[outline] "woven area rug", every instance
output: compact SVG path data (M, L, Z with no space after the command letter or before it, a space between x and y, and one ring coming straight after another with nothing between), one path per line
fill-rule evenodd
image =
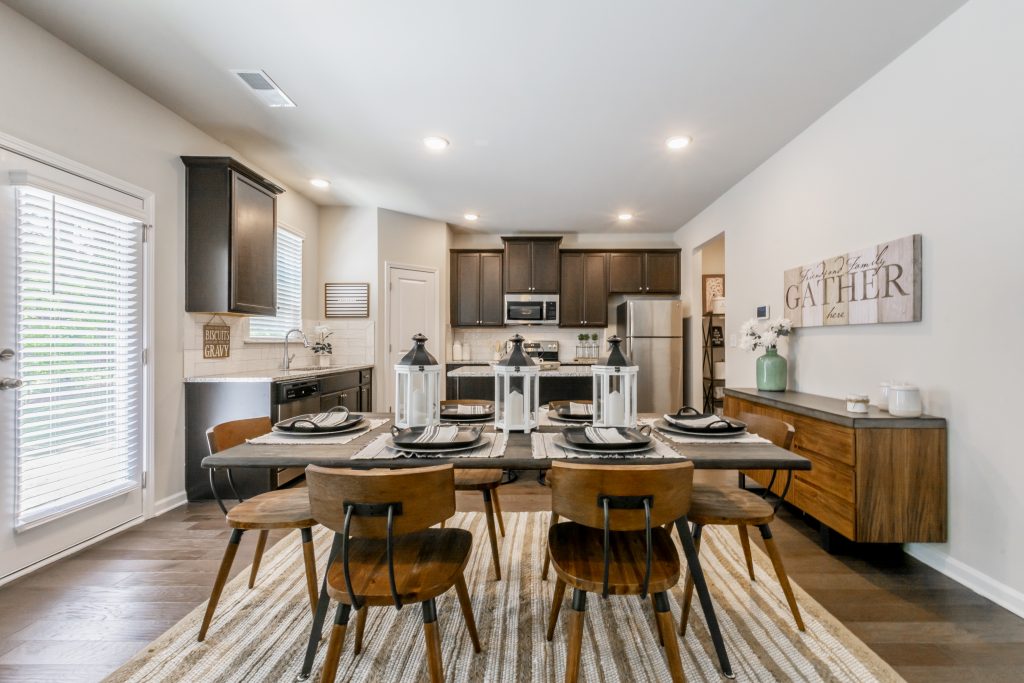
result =
M554 581L540 578L548 518L547 513L505 513L507 537L499 540L504 581L492 579L485 520L481 513L459 513L449 524L471 530L476 544L465 574L484 651L474 655L453 590L437 600L446 681L545 682L563 680L566 653L565 622L571 590L567 592L554 642L544 638ZM113 682L213 682L294 681L299 670L311 621L297 540L294 533L267 551L255 589L246 590L247 571L239 574L225 589L205 643L195 642L205 602L106 680ZM807 631L797 631L768 559L757 546L753 547L758 582L749 582L738 539L728 528L708 527L703 534L701 555L737 681L901 681L901 677L794 583ZM580 680L595 682L669 681L670 677L656 635L651 604L636 597L589 597ZM362 655L353 656L354 614L341 658L337 680L376 683L427 680L419 605L411 605L400 610L376 608L369 613ZM709 634L695 595L689 628L681 649L688 681L721 681ZM330 534L321 528L316 535L321 572L330 542ZM681 585L671 592L673 615L678 620ZM327 640L323 640L314 670L314 678L319 675Z

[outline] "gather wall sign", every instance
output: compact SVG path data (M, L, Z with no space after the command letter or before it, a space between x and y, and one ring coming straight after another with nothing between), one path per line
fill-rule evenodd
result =
M788 270L784 274L784 300L785 314L795 327L804 327L921 321L921 234L916 234Z

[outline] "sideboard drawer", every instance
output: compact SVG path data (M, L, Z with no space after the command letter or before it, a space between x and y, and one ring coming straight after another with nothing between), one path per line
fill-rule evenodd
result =
M794 415L793 420L796 431L794 442L794 451L803 453L812 453L844 463L852 467L856 465L855 450L855 432L851 429L820 420Z
M795 472L795 478L803 481L852 504L856 502L855 491L855 470L851 467L811 452L798 449L794 449L795 452L808 458L812 463L812 468L807 471L799 471Z
M854 508L851 504L798 478L793 481L792 492L788 499L795 505L833 530L852 540L856 540Z

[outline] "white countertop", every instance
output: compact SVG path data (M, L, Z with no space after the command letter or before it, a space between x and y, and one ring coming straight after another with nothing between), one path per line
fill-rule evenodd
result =
M187 383L236 382L270 382L299 379L372 368L373 365L365 364L361 365L341 366L333 366L313 368L306 367L289 370L273 369L214 375L186 377L183 381Z
M555 370L540 371L539 375L541 379L550 378L585 377L592 377L591 365L563 365ZM457 378L464 377L492 377L495 373L492 365L470 365L447 372L447 377Z

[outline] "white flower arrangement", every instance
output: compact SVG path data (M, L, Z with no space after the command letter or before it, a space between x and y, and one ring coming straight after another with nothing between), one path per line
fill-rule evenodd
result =
M764 326L759 326L756 320L752 318L745 322L741 329L741 336L740 347L745 350L753 351L759 348L770 349L776 349L780 337L790 336L792 329L792 322L787 318L778 318L768 323Z

